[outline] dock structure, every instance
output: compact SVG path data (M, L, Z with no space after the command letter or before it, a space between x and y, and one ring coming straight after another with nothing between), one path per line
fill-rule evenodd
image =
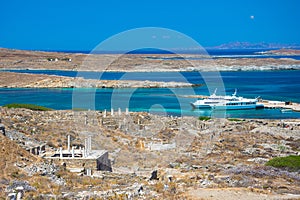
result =
M300 104L298 103L289 102L277 101L263 100L261 103L263 104L265 108L272 109L290 109L296 112L300 112Z
M300 105L299 103L289 102L280 101L266 100L260 99L260 101L258 101L264 105L264 108L271 109L289 109L296 112L300 112ZM208 96L202 95L183 95L183 97L190 98L195 98L204 99L208 98Z

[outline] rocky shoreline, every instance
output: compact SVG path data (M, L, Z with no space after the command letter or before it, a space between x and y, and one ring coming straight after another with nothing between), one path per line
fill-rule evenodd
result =
M300 56L300 50L298 49L286 49L282 48L284 49L272 50L260 52L258 52L258 54L267 55L279 55L294 56Z
M193 117L160 116L142 112L130 112L119 109L114 111L55 110L49 111L36 111L20 108L10 108L0 107L0 198L22 196L26 199L168 199L219 199L226 200L255 199L300 199L300 171L292 171L286 168L277 168L265 165L269 160L279 157L300 155L300 119L273 120L261 119L200 119ZM244 58L240 59L226 58L190 60L171 59L179 55L94 55L0 49L0 69L43 69L85 71L121 71L125 72L144 71L215 71L300 69L300 61L291 59L276 59ZM123 88L190 87L199 86L188 83L114 80L96 80L56 76L5 72L0 72L0 87L5 88ZM85 156L82 163L77 162L79 153L75 159L74 150L82 153L83 149L106 150L111 161L112 172L100 171L100 160L91 160L95 168L89 168ZM66 149L68 162L64 161L62 149ZM50 155L60 155L52 160ZM87 137L93 137L92 141L88 142ZM70 149L69 142L72 146L72 155ZM183 55L191 57L196 55Z
M146 81L122 80L104 80L86 79L78 77L76 78L72 78L60 76L47 75L33 74L20 73L6 72L0 72L0 87L5 88L166 88L187 87L191 87L202 86L199 84L195 84L179 82L168 82Z
M300 70L300 61L292 59L257 58L213 58L208 55L195 55L185 54L181 55L167 54L127 54L123 55L117 54L91 54L69 53L48 52L36 51L13 50L0 48L0 69L34 69L57 70L88 71L95 71L134 72L149 72L190 71L233 71L266 70ZM175 59L179 57L184 59Z

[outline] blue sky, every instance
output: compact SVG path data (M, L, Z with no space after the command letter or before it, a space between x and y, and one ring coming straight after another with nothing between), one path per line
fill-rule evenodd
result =
M202 0L181 1L157 0L120 1L114 0L107 1L95 0L73 1L61 0L27 0L29 1L19 0L6 1L2 0L0 4L0 47L23 49L66 50L90 50L102 41L113 35L129 29L144 27L159 27L172 29L183 33L193 38L203 46L212 46L235 41L258 42L287 43L300 43L300 1L296 0Z

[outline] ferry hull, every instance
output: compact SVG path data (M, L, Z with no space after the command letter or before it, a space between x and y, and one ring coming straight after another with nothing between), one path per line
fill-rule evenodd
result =
M209 105L199 105L192 103L190 103L193 108L196 109L209 109L212 107Z
M252 99L245 98L241 97L237 97L236 94L237 90L231 95L233 96L220 96L216 95L216 89L215 92L207 98L202 100L197 100L196 102L192 103L191 104L193 108L197 108L201 109L205 108L209 108L217 110L235 110L248 109L252 109L263 108L264 106L263 104L259 103L258 102L258 98Z
M257 104L255 105L244 105L230 106L216 105L211 107L212 109L217 110L237 110L252 109L257 109L265 107L261 104Z

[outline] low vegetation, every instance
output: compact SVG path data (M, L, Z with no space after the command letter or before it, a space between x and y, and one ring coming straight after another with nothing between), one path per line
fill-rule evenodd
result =
M32 110L37 111L48 111L53 109L37 105L31 104L23 104L17 103L13 103L11 104L7 104L2 107L13 108L23 108Z
M205 116L201 116L200 115L199 120L203 121L207 121L211 119L210 117Z
M88 109L86 108L72 108L73 111L88 111Z
M297 171L300 170L300 156L292 155L285 157L277 157L270 160L266 163L266 166L272 166L278 168L285 168L293 171Z

